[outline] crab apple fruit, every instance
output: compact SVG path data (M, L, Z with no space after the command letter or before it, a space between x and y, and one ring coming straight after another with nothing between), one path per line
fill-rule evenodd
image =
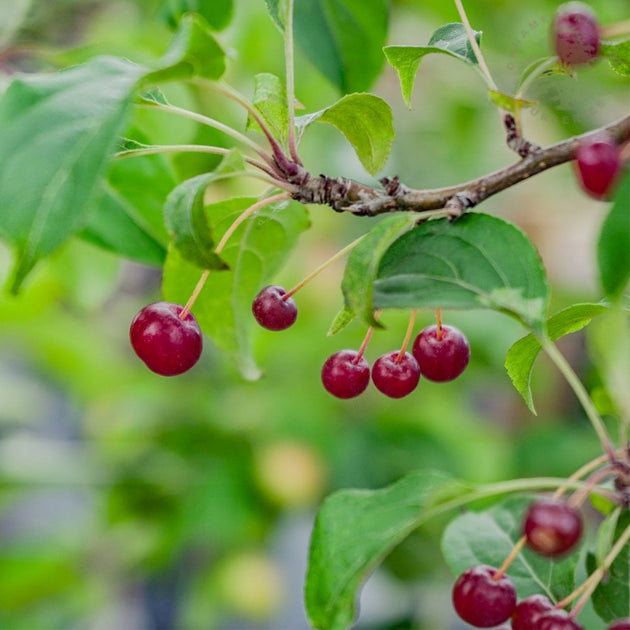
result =
M368 387L370 376L370 370L368 362L358 352L351 350L341 350L330 356L323 365L321 373L321 378L325 389L334 396L343 399L353 398L361 394Z
M555 608L542 614L536 622L535 630L583 630L583 626L578 623L575 619L571 617L567 611Z
M394 398L401 398L411 393L417 387L420 377L420 368L416 359L410 354L406 352L400 357L400 351L393 351L378 358L375 362L372 368L372 379L377 389L387 396Z
M129 331L131 344L135 352L153 372L165 376L177 375L187 371L198 361L202 351L202 333L194 316L189 311L184 318L179 318L184 306L168 302L162 301L150 304L142 308L133 319Z
M626 619L623 619L615 621L611 625L607 626L606 630L630 630L630 618Z
M568 2L560 7L556 12L553 23L553 34L556 53L562 63L569 65L578 65L585 64L593 60L599 54L600 42L600 35L596 16L589 6L580 2Z
M295 302L291 297L284 299L286 292L284 288L276 285L271 285L262 289L256 296L252 304L252 311L255 318L260 325L265 328L272 331L280 331L288 328L293 325L297 317L297 306Z
M457 378L466 368L470 359L470 346L464 334L453 326L443 325L438 329L438 325L431 325L420 331L413 344L412 352L420 367L421 375L432 381L445 382Z
M535 623L542 614L553 609L553 605L548 598L540 594L535 594L524 599L518 603L512 615L511 622L511 626L512 630L531 630L535 627Z
M544 499L532 503L529 507L524 518L523 529L529 546L534 550L542 555L553 557L565 554L575 547L580 539L582 532L582 522L579 512L561 501L549 499Z
M575 162L579 181L584 191L591 196L601 200L607 198L622 169L621 149L610 138L600 137L581 143L577 150Z
M465 621L475 627L488 628L498 625L509 619L516 607L517 597L515 586L510 578L504 574L495 580L497 569L487 565L478 565L470 568L460 575L453 588L452 595L453 604L458 615Z

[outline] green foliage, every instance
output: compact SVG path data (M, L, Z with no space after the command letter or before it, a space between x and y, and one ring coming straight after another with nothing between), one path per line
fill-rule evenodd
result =
M601 54L607 58L614 71L624 77L630 76L630 38L619 41L604 41L601 45Z
M460 23L449 23L436 30L426 46L387 46L383 49L389 63L397 71L400 81L403 98L409 108L416 74L420 63L427 54L440 53L449 55L473 66L478 67L478 62L468 39L465 27ZM475 38L479 44L481 38L481 32L475 31Z
M297 122L298 126L303 130L312 123L317 121L329 123L339 129L353 146L362 164L370 174L374 174L383 167L389 156L394 136L393 118L390 106L382 99L372 94L363 93L347 95L332 105L318 112L301 117Z
M161 13L163 17L171 27L176 28L182 17L187 13L195 13L201 15L213 29L221 30L227 27L232 20L234 9L234 0L165 0L162 6Z
M288 123L287 92L282 82L277 76L270 73L259 73L254 77L255 85L252 103L269 126L272 132L285 146L287 141ZM257 128L257 125L250 115L247 122L248 127Z
M442 550L446 561L456 576L472 566L483 564L499 567L522 535L522 522L523 516L532 498L525 496L507 498L488 509L480 511L469 511L453 519L445 529L442 539ZM514 583L520 599L538 593L544 594L553 602L559 601L571 593L574 587L578 556L573 554L567 558L560 560L545 558L525 548L510 566L507 573Z

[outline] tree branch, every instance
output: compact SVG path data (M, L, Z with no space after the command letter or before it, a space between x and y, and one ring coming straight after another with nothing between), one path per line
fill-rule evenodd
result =
M516 163L470 181L445 188L419 190L408 188L397 177L381 179L382 188L376 188L345 178L331 178L324 175L314 176L296 164L290 174L284 169L288 183L292 186L291 195L296 200L303 203L328 204L338 212L346 211L361 216L371 216L398 211L425 212L444 208L458 214L480 203L489 197L541 172L574 159L577 148L586 139L606 134L619 144L630 140L630 115L615 122L592 131L563 141L545 148L530 150L524 158Z

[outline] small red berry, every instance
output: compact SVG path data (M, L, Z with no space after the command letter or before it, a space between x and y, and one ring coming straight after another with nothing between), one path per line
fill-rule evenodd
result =
M359 357L358 352L351 350L341 350L329 357L322 367L321 376L324 387L331 394L342 399L349 399L359 395L368 387L370 376L370 370L369 365L363 356Z
M425 328L419 333L414 342L412 352L420 367L421 375L432 381L443 382L455 379L464 371L470 361L470 347L464 334L458 328L442 324L439 335L437 324Z
M594 198L602 200L607 198L622 170L621 149L610 139L603 137L589 140L582 143L577 150L575 162L579 181L584 191Z
M606 630L630 630L630 619L622 619L614 622L608 626Z
M568 2L560 7L555 14L552 31L554 36L554 41L556 53L561 61L568 65L575 65L586 64L598 56L600 45L600 35L596 16L588 5L578 2Z
M166 302L157 302L148 305L141 309L134 318L130 326L130 338L131 344L138 357L143 360L149 369L161 375L170 376L181 374L191 368L199 359L202 349L202 333L196 320L190 311L183 320L179 316L183 309L182 305Z
M511 579L505 574L498 579L493 579L498 569L485 565L479 565L470 568L459 576L453 588L452 598L455 609L462 619L473 626L483 628L490 628L502 623L510 618L516 606L517 597L515 588Z
M252 304L252 311L255 318L260 325L268 330L277 331L286 329L293 325L297 317L297 306L295 302L291 297L284 299L283 297L286 293L285 289L279 286L271 285L262 289L255 298Z
M529 546L540 554L552 557L562 555L572 550L579 541L582 533L582 522L579 512L561 501L549 499L544 499L535 502L530 505L525 516L523 528Z
M584 630L583 627L564 610L560 609L553 609L542 614L538 619L533 629L538 630Z
M379 391L392 398L401 398L411 393L417 387L420 377L420 368L415 358L410 354L406 352L400 357L400 351L393 351L378 358L375 362L372 368L372 380Z
M527 597L518 603L512 615L511 622L511 626L512 630L531 630L535 627L535 623L543 613L553 609L553 605L548 598L541 594L538 594Z

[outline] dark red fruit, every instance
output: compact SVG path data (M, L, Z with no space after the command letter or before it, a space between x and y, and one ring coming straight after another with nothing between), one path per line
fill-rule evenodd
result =
M516 606L517 597L514 585L510 578L504 574L498 580L494 580L497 569L487 565L479 565L470 568L459 576L453 588L452 598L455 609L462 619L475 627L486 628L492 627L502 623L510 618Z
M512 630L531 630L535 627L535 623L542 614L553 609L553 605L548 598L541 594L537 594L526 598L518 603L512 615L511 624Z
M450 381L458 377L468 365L470 358L470 347L464 334L454 326L442 325L440 337L438 341L438 328L436 324L423 329L416 338L414 342L412 352L420 367L421 374L430 380L440 382Z
M293 325L297 317L297 306L295 302L292 298L282 299L286 292L284 288L275 285L271 285L262 289L255 298L252 305L252 311L255 318L260 325L268 330L277 331L286 329Z
M360 395L368 386L370 377L370 370L369 365L363 356L359 357L358 352L351 350L341 350L329 357L322 367L321 376L323 385L327 391L338 398L347 399Z
M405 353L399 361L399 351L393 351L382 356L376 360L372 368L372 380L379 391L392 398L401 398L411 393L417 387L420 377L420 368L416 359L410 353Z
M540 616L532 630L583 630L583 627L564 610L560 609L552 609L552 610L544 613Z
M149 369L158 374L168 376L180 374L190 369L199 359L202 349L202 334L198 324L191 312L182 320L179 316L183 309L182 305L166 302L157 302L148 305L141 309L134 318L130 327L130 338L131 344L138 357L143 360Z
M607 138L597 138L582 143L579 147L576 154L576 163L579 180L584 191L596 199L604 199L608 196L622 169L621 149L611 140Z
M606 630L630 630L630 619L621 619L623 620L618 620L609 625Z
M588 63L599 55L600 35L596 16L588 5L578 2L568 2L560 7L556 13L553 24L553 31L556 54L563 63L570 65L578 65Z
M523 528L529 546L540 554L547 556L558 556L566 553L573 549L580 539L582 531L582 521L578 511L562 502L550 499L545 499L535 502L530 505L525 516Z

